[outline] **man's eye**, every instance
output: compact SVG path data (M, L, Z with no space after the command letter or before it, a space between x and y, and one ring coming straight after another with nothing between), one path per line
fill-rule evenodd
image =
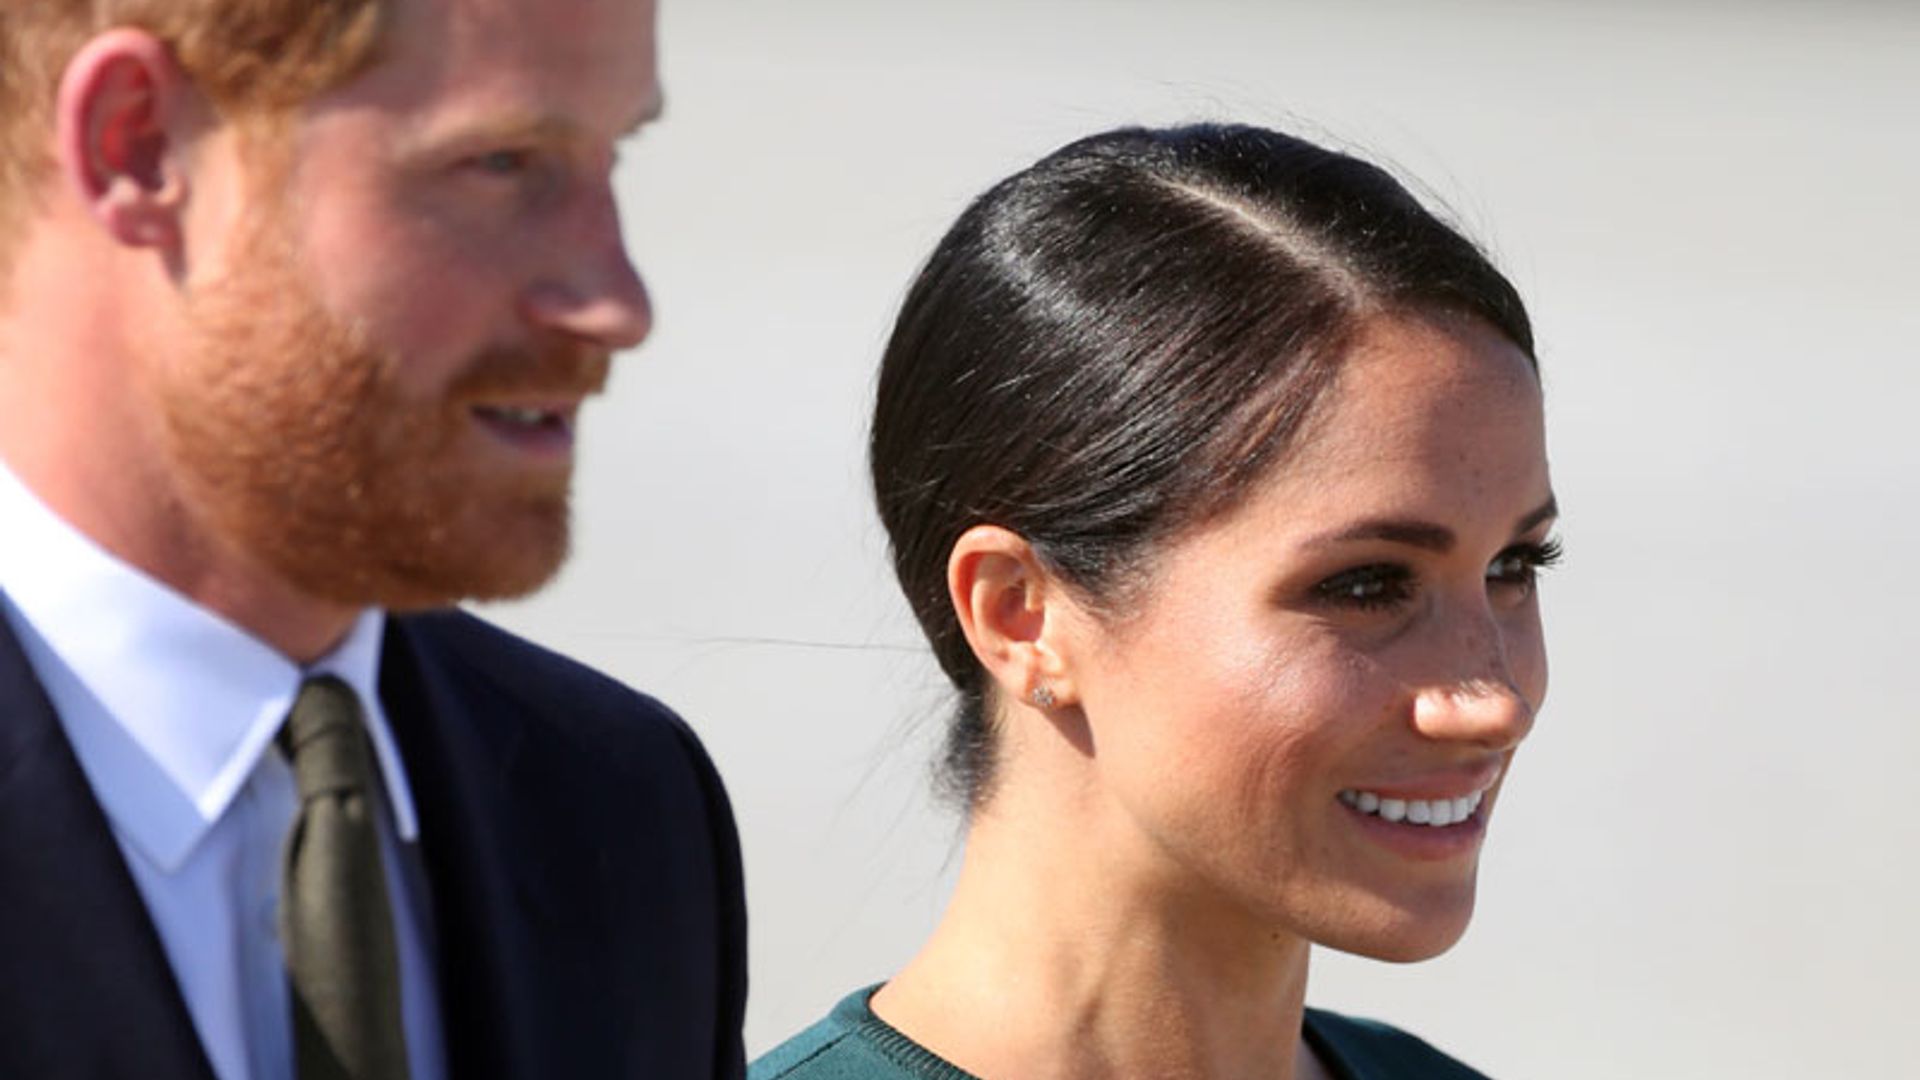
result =
M470 160L471 167L480 172L496 176L510 177L524 174L533 167L535 159L533 152L522 150L499 150L480 155Z
M1409 568L1388 564L1375 564L1343 571L1319 583L1315 588L1315 594L1322 601L1333 605L1367 610L1393 607L1409 600L1413 596L1414 576Z

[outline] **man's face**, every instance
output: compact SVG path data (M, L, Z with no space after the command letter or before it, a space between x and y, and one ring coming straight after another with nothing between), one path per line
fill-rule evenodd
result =
M217 536L311 595L338 603L402 608L522 594L547 581L566 555L575 420L580 402L604 387L610 353L638 344L649 328L646 296L624 250L610 180L616 144L658 109L651 0L399 0L384 60L363 76L309 104L255 166L223 259L190 275L187 346L171 356L159 379L171 450L189 507Z

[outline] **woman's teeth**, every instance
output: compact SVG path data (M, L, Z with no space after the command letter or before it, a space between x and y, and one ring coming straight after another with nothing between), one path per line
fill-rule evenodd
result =
M1340 801L1362 813L1377 816L1389 822L1443 827L1467 820L1476 812L1486 792L1480 791L1459 798L1427 800L1386 798L1371 792L1350 790L1339 792Z

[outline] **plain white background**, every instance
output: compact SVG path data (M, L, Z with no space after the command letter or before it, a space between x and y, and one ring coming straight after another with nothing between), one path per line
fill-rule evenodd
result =
M1499 1077L1920 1075L1909 1031L1920 961L1920 818L1911 805L1920 741L1915 685L1920 287L1919 8L1889 4L1262 3L1251 0L975 0L960 2L665 0L662 34L669 114L622 167L629 232L658 304L658 330L587 417L576 558L554 589L491 615L662 697L694 720L727 777L744 840L753 926L749 1051L762 1051L904 961L939 913L958 853L958 821L931 801L926 780L947 698L891 581L865 489L862 439L873 370L900 294L921 259L971 195L1069 138L1121 123L1232 117L1317 134L1416 177L1492 250L1531 302L1538 327L1568 563L1544 585L1554 685L1540 725L1515 767L1485 859L1476 925L1446 958L1404 968L1321 954L1311 999L1408 1026Z

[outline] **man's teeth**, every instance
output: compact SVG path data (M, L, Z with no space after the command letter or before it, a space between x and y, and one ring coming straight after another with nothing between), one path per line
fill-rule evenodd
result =
M497 406L483 410L489 415L512 424L531 426L548 425L556 419L556 414L547 411L531 408Z
M1475 813L1483 801L1484 790L1459 798L1429 800L1386 798L1371 792L1348 789L1339 793L1339 801L1363 813L1377 816L1387 821L1442 827L1465 821Z

